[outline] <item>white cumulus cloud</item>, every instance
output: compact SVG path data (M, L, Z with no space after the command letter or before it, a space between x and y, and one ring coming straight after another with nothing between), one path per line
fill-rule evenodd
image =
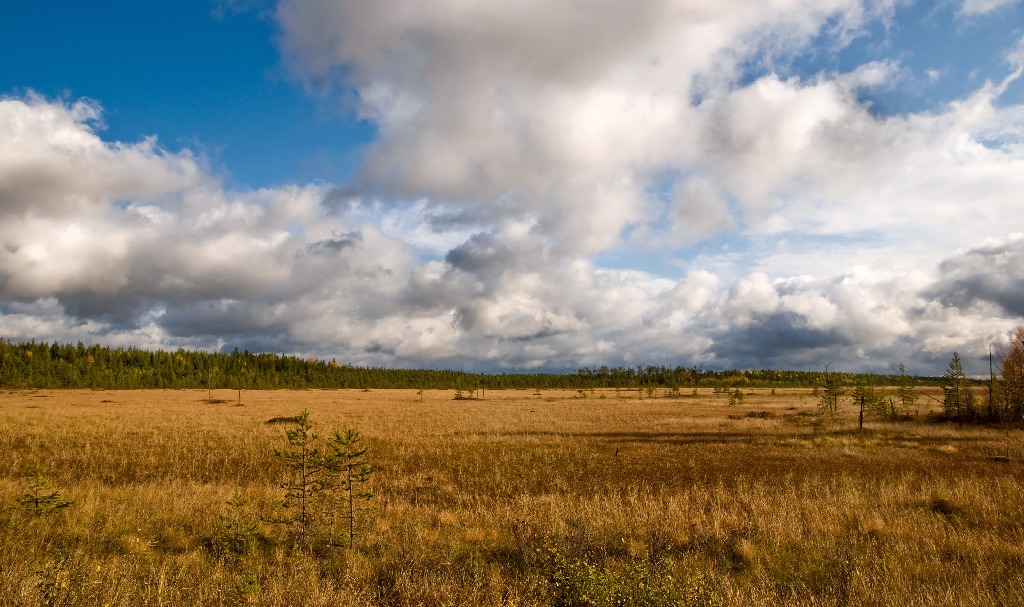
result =
M283 0L274 12L290 72L318 94L339 94L378 130L352 183L230 191L189 152L167 153L154 138L130 144L101 138L99 103L25 97L0 99L0 335L10 338L87 339L106 343L217 348L227 345L318 356L363 364L457 366L468 368L574 368L583 365L656 363L711 366L817 368L829 360L850 369L884 370L904 359L915 373L939 372L953 348L969 363L1022 321L1019 218L1024 188L1024 110L1005 98L1020 75L1019 48L1007 49L1008 74L939 109L886 115L871 107L868 92L900 85L899 62L870 61L852 69L794 76L786 66L813 44L818 53L842 49L874 23L889 23L898 1L782 0L763 2L684 0L513 2ZM982 12L983 3L967 3L963 12Z

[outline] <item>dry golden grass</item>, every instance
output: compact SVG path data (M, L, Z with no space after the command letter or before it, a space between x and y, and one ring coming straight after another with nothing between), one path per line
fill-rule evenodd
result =
M1019 428L961 426L931 420L926 399L914 420L892 423L872 421L860 432L849 404L838 421L821 421L809 390L747 390L743 404L730 407L727 395L702 394L638 399L636 391L506 391L488 391L481 400L455 400L451 391L383 390L242 392L217 391L211 404L205 391L17 391L0 395L0 605L612 605L613 595L627 604L744 605L1024 605L1024 435ZM290 550L279 529L264 525L255 549L236 556L215 549L228 501L237 493L249 503L249 517L271 513L284 475L272 451L284 444L284 426L267 420L294 415L305 407L324 435L333 427L357 426L373 450L375 496L356 550L322 547L305 552ZM15 504L38 464L73 507L35 517Z

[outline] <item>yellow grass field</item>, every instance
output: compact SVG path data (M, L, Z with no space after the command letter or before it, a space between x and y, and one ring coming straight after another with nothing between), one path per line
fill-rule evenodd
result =
M1024 605L1024 432L1018 427L959 426L931 418L926 397L911 420L884 423L869 417L860 432L852 403L846 402L838 419L821 418L811 390L755 389L738 405L713 392L639 398L637 391L488 391L476 400L455 400L452 391L377 390L245 391L214 391L211 403L206 391L3 391L0 400L0 605L900 605ZM307 409L320 432L357 426L371 450L373 498L359 519L354 549L321 543L294 549L281 526L272 523L287 475L273 449L285 447L285 424L266 422ZM37 468L71 506L47 513L18 505ZM254 529L250 548L232 553L221 546L228 520L248 520ZM322 532L336 523L336 506L326 502L316 516Z

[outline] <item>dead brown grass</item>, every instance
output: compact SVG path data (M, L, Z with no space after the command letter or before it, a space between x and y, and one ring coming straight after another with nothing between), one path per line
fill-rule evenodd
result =
M454 392L409 390L244 392L237 407L237 393L225 391L209 402L206 391L14 391L0 396L0 605L497 605L600 604L603 599L583 595L651 573L650 582L673 588L676 604L782 605L1024 605L1024 434L1019 430L934 422L925 404L911 422L872 422L858 432L852 406L837 420L824 423L815 416L816 401L808 390L748 390L741 406L709 391L673 398L620 391L489 391L479 400L454 401ZM324 434L332 427L357 426L373 449L375 499L358 549L319 548L310 553L292 552L272 526L264 527L256 550L233 558L214 549L222 515L236 490L252 502L254 512L270 513L282 477L272 449L283 444L282 421L305 407ZM51 516L34 516L14 507L36 465L45 466L49 480L75 505ZM566 592L554 580L566 570L574 586Z

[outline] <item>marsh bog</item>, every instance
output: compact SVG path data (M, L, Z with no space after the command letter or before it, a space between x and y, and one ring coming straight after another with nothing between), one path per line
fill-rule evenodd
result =
M19 605L981 605L1024 603L1024 434L1017 426L963 426L939 420L926 403L901 422L868 418L860 431L854 406L846 401L837 416L822 416L810 389L746 389L742 401L707 390L681 394L611 390L493 390L470 395L441 390L341 390L272 391L140 390L136 391L14 390L0 396L0 604ZM297 547L277 521L287 472L274 452L285 444L285 429L303 408L323 436L333 428L358 428L371 451L373 497L360 512L354 548L332 541L339 509L326 494L316 504L313 541ZM69 507L40 512L19 502L38 473Z

